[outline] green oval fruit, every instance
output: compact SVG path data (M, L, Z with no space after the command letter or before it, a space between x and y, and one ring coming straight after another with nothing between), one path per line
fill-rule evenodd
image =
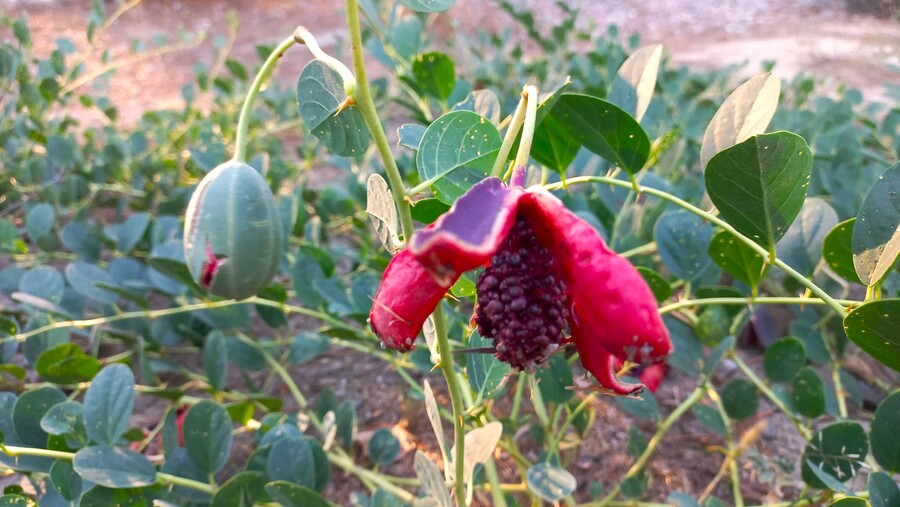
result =
M272 194L264 178L249 165L232 160L218 166L203 178L194 192L186 211L184 238L184 249L187 265L194 279L211 293L226 298L243 299L256 294L267 286L277 272L282 252L282 225Z

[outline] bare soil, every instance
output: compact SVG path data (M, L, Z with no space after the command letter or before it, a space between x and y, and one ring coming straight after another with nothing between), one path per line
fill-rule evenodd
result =
M723 0L719 2L693 2L689 0L656 0L652 2L623 2L619 0L583 0L568 2L582 10L582 24L599 31L612 22L624 33L640 32L644 43L664 43L674 62L704 69L748 61L747 74L757 73L762 61L775 60L775 71L785 79L799 72L819 75L860 88L868 99L884 100L883 84L900 81L900 76L886 65L900 65L900 21L847 13L841 0ZM136 123L145 110L182 107L181 86L193 81L195 62L211 63L213 34L227 33L227 11L234 10L241 23L231 55L245 61L256 61L255 45L275 43L301 23L310 28L325 47L338 43L344 36L344 18L340 2L271 0L147 0L120 18L98 42L116 58L128 58L133 40L149 41L160 33L175 41L181 34L210 36L197 46L136 63L118 71L110 81L99 80L87 86L106 86L126 125ZM379 427L392 427L403 443L405 453L386 471L399 475L412 475L412 454L417 448L440 460L421 402L410 398L404 381L380 360L336 347L310 363L290 370L296 381L312 399L325 387L332 387L340 398L357 402L361 434ZM738 436L764 428L747 450L760 459L743 459L741 469L745 501L752 504L794 497L800 490L798 472L780 471L776 463L780 455L795 463L804 443L788 420L763 402L757 416L740 424ZM684 491L698 496L717 473L723 461L719 448L724 442L688 415L671 429L650 464L650 500L663 502L669 492ZM588 500L588 484L595 480L609 488L626 472L633 460L625 453L629 429L635 426L649 438L657 426L631 417L611 398L601 397L593 403L597 420L586 439L568 457L579 480L578 499ZM85 48L84 26L90 6L87 0L0 0L0 8L9 15L28 14L37 51L50 53L57 38L66 37ZM450 26L470 24L474 12L485 25L498 28L511 23L498 9L475 0L461 0L448 14ZM690 391L694 381L672 373L657 395L663 414L669 413ZM364 490L356 481L336 470L327 496L347 506L351 492ZM308 58L299 51L277 69L277 78L287 83L294 79ZM524 4L541 11L540 23L549 28L560 13L551 0L530 0ZM161 417L162 403L147 403L132 423L149 428ZM499 450L495 455L504 481L519 482L509 456ZM530 458L537 458L537 447L526 430L518 440ZM731 502L727 478L712 493ZM276 382L271 393L290 399L286 389ZM759 352L747 351L747 362L759 366ZM724 383L732 373L725 365L718 380ZM450 405L445 393L438 391L439 403ZM87 60L97 65L99 50ZM302 322L291 322L296 331L304 327ZM477 504L488 505L488 498L479 498ZM437 377L432 384L440 389L442 382Z

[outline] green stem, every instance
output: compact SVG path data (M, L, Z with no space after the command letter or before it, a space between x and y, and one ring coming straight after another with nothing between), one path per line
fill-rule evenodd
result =
M735 507L744 507L738 466L739 462L740 454L734 444L732 427L731 422L720 396L714 388L710 387L707 391L707 394L714 403L724 423L725 423L728 454L726 458L731 480L733 499Z
M356 104L374 140L382 160L391 188L392 195L399 214L404 240L408 241L414 231L409 202L406 199L405 187L372 98L366 73L359 15L358 0L346 0L348 27L351 43L354 70L356 75L356 92L355 96Z
M508 507L502 491L502 486L500 483L499 476L493 458L489 458L484 464L485 474L490 485L490 491L492 498L492 505L495 507Z
M75 457L75 453L36 448L13 446L4 446L0 448L0 452L12 457L21 456L31 456L42 457L72 461ZM181 477L176 476L166 473L156 472L156 480L161 483L181 486L211 494L216 493L216 488L208 484Z
M581 183L601 183L630 189L635 188L639 192L655 196L672 203L731 233L738 239L765 258L769 258L770 252L739 232L726 222L718 217L699 208L667 192L652 188L638 185L608 177L596 176L585 176L567 179L566 185ZM848 311L841 304L813 282L776 257L772 263L814 293L842 317L846 315ZM561 183L555 183L544 187L548 190L555 190L563 187Z
M621 253L619 255L625 258L629 258L634 256L651 253L657 250L657 243L654 241L648 243Z
M520 372L517 378L513 402L509 417L513 424L516 424L518 417L526 379L526 375L524 372Z
M242 333L237 333L238 340L258 350L272 369L281 379L291 393L298 405L300 409L305 409L308 405L307 400L291 377L288 371L266 350L253 340Z
M596 396L596 393L592 393L583 399L577 407L569 413L569 414L551 440L549 447L550 452L558 452L557 449L559 444L564 437L568 429L574 422L580 413L589 406Z
M523 96L511 118L511 120L490 173L492 177L501 177L504 171L509 154L525 118L526 106L526 97Z
M534 410L546 432L550 434L551 428L550 429L551 422L543 401L541 392L537 384L537 380L533 374L528 374L529 386L531 391L532 403Z
M465 451L464 410L461 392L457 377L454 370L455 366L453 357L449 342L442 304L439 304L432 315L434 322L437 341L437 346L440 356L441 368L448 386L453 414L455 454L453 460L455 470L454 481L454 488L457 504L461 507L465 507L466 496L465 491L464 471Z
M663 314L672 312L676 310L689 307L711 305L742 305L765 304L797 304L824 305L829 303L821 299L817 299L804 297L757 297L737 298L722 297L718 298L688 299L669 304L660 308L658 313ZM836 300L839 304L848 306L859 303L857 300Z
M288 50L296 42L293 35L280 43L263 64L247 92L242 107L239 118L236 138L235 143L235 151L234 160L245 163L247 159L247 138L252 108L256 98L264 82L274 69L282 54Z
M790 410L778 396L766 385L764 381L757 376L743 360L739 355L732 350L729 352L729 356L732 360L750 381L781 411L790 419L797 428L799 433L808 441L811 437L811 432L794 416Z
M694 389L690 395L679 405L673 411L660 425L644 451L638 458L623 478L610 492L607 496L598 503L588 505L595 505L595 507L604 507L610 505L611 503L620 492L621 484L625 481L639 474L646 465L664 435L675 422L697 402L702 398L706 390L705 385L700 385Z
M154 319L166 316L197 311L215 309L247 304L254 304L281 309L289 313L301 314L316 318L328 323L329 325L362 335L362 331L323 313L301 307L256 297L252 297L244 300L228 300L190 304L176 307L154 310L144 310L122 313L90 319L59 321L18 334L6 339L0 339L0 344L8 339L23 341L30 337L52 330L72 327L78 329L138 318Z

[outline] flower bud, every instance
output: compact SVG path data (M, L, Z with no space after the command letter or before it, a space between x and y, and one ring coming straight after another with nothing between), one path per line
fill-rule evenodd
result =
M206 175L196 188L186 211L184 237L184 249L187 266L195 281L215 295L227 298L242 299L255 295L269 284L278 269L282 251L282 225L272 194L264 178L252 166L232 160L220 165Z

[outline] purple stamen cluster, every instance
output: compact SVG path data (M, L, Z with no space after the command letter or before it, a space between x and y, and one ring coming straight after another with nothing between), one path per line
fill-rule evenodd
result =
M475 321L482 336L493 339L496 358L520 370L532 370L559 348L568 315L568 299L565 283L553 273L553 258L548 249L540 244L530 223L522 217L517 217L516 223L501 246L477 281L478 305L476 309Z

